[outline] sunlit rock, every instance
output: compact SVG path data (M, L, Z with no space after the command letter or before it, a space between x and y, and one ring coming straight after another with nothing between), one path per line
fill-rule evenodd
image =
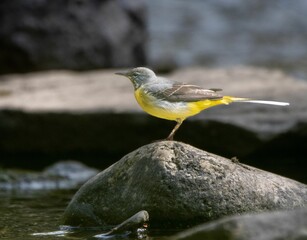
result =
M146 210L150 216L150 225L156 225L160 227L188 225L200 223L229 215L281 209L292 209L307 205L307 185L264 171L206 152L182 143L169 141L163 141L144 146L130 153L114 164L85 183L72 199L64 214L64 224L76 226L94 226L115 224L121 222L140 210Z

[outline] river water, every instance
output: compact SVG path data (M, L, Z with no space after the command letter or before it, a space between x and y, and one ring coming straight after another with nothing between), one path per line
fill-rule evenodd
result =
M62 214L76 190L55 190L51 191L43 190L37 191L0 191L0 239L25 239L29 240L50 239L100 239L93 236L103 233L103 229L72 230L68 231L60 227ZM161 231L157 229L153 230L148 229L135 234L115 236L107 239L139 239L156 240L173 234L176 232L171 230L167 231Z
M13 239L41 239L30 234L41 232L49 232L58 230L61 216L65 207L68 203L74 192L74 191L38 191L34 191L0 192L0 238ZM43 239L54 239L54 235L49 238L47 237Z

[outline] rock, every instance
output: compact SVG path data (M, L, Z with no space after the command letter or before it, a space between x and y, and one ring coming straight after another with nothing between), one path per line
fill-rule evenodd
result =
M255 149L247 155L244 159L244 163L253 165L253 166L275 172L281 175L307 183L307 178L306 171L297 171L297 169L302 168L306 169L305 164L304 157L297 157L299 153L305 154L306 145L307 139L307 125L306 121L298 124L290 130L275 137L268 141L257 149Z
M307 222L307 209L295 209L297 210L269 212L263 213L229 217L209 223L197 226L178 234L170 239L183 240L200 240L205 239L209 240L213 239L234 240L232 239L249 240L272 240L307 239L307 232L306 228Z
M191 68L179 70L167 76L174 80L195 84L208 88L224 88L222 94L259 99L291 102L289 107L281 107L242 103L236 103L229 106L219 106L206 111L192 118L202 120L216 120L237 125L256 132L260 136L271 136L288 130L296 124L307 119L307 104L305 104L307 87L307 83L290 77L279 71L273 71L257 68L238 67L231 69L215 69ZM115 75L116 70L107 70L78 73L66 71L55 71L30 74L0 76L0 89L7 94L0 97L0 109L17 109L29 112L70 112L85 113L92 112L131 113L142 112L135 100L132 92L133 88L129 80Z
M243 0L189 1L170 1L159 0L148 2L148 30L150 34L148 54L150 65L161 69L197 65L215 66L252 65L283 69L306 79L307 74L306 67L307 50L305 46L307 39L307 23L303 16L307 10L307 5L305 0L289 1L247 1Z
M0 190L42 190L65 189L72 189L76 188L82 184L87 180L97 174L98 170L88 167L78 162L74 161L61 161L49 167L43 172L35 172L12 170L4 170L0 171Z
M143 227L144 224L149 221L149 215L147 211L142 210L135 214L134 215L115 227L110 231L106 233L102 234L96 235L93 237L99 238L103 238L114 235L122 234L127 232L128 231L136 231L138 228Z
M98 170L87 166L79 162L71 160L66 160L68 161L62 161L58 162L47 168L43 171L44 176L45 175L54 176L58 176L66 179L74 181L76 185L81 184L82 184L90 178L97 174Z
M123 221L136 212L144 209L150 214L150 226L168 227L183 226L197 224L216 219L229 215L281 209L292 209L307 206L307 185L267 172L203 151L179 142L163 141L146 145L127 155L119 161L97 175L82 186L73 198L65 211L63 218L64 225L81 226L99 226L116 224Z
M80 70L126 66L142 65L146 63L146 56L145 49L147 34L145 28L146 8L143 0L136 1L132 0L98 1L93 0L87 1L44 1L33 0L29 1L16 0L16 1L3 0L0 4L0 46L1 50L0 65L0 73L25 72L48 69L73 69Z
M27 74L0 76L0 83L0 120L0 159L3 167L20 167L25 168L34 167L41 169L60 159L77 159L87 164L101 169L110 165L127 153L142 145L167 136L176 123L152 117L141 111L133 96L133 88L128 80L115 75L114 70L94 71L78 73L69 71L56 71ZM238 67L230 69L189 68L180 70L166 76L175 80L196 84L209 88L224 88L223 93L229 95L290 102L290 107L280 107L238 103L209 109L185 121L176 135L176 139L229 158L236 156L241 161L248 161L249 164L289 176L307 183L307 175L305 174L307 149L303 144L307 139L307 131L302 131L307 123L307 83L290 77L279 71L271 71L259 68ZM283 137L283 146L269 143L284 135L292 138ZM274 158L278 155L278 165ZM259 151L264 153L258 158ZM287 175L290 168L292 175Z

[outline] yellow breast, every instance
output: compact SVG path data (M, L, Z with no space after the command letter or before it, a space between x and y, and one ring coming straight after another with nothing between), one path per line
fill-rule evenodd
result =
M135 91L135 97L137 101L143 110L149 114L156 117L169 120L175 120L179 119L183 120L188 117L197 114L190 111L193 110L189 107L187 103L181 102L176 103L167 101L162 99L159 99L149 93L145 90L141 88L140 88Z

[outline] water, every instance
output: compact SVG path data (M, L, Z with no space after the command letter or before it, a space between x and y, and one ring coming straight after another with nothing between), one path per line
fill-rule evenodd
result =
M46 240L51 239L99 239L92 236L105 232L101 228L80 230L81 229L76 229L60 228L61 221L61 217L66 207L76 190L67 190L45 191L0 191L0 239L22 239L35 240L42 239ZM140 229L139 233L131 234L126 234L103 239L139 239L156 240L174 234L176 231L168 230L169 231L156 229L147 229L149 230Z
M23 192L0 192L0 238L13 239L40 239L30 235L36 232L43 232L54 231L58 229L61 216L65 208L74 192L72 191L29 191ZM54 237L50 238L43 238L46 239L54 239Z

